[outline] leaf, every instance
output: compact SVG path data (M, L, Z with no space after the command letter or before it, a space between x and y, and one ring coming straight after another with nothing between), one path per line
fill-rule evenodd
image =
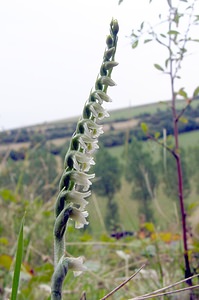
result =
M170 58L167 58L165 61L165 67L167 68Z
M170 32L169 30L167 34L172 35L178 35L179 33L179 32L174 30L170 30Z
M0 195L3 199L4 200L6 201L17 202L17 200L13 192L7 189L4 189L0 191Z
M194 210L194 209L198 207L199 204L197 200L196 202L193 202L188 205L188 211L190 212Z
M185 93L184 88L182 88L176 93L179 95L185 98L187 98L188 97L186 91Z
M164 38L166 38L166 35L165 35L161 33L160 36Z
M133 42L132 47L134 50L138 45L138 40L137 40Z
M7 245L8 245L8 239L5 237L1 237L0 240L0 244Z
M144 226L148 231L152 233L153 232L155 232L155 228L154 224L150 222L146 222L144 225Z
M185 48L180 48L181 53L183 54L187 52L187 49ZM180 52L179 51L179 53L180 53Z
M152 41L152 39L148 39L144 40L144 42L145 44Z
M158 139L160 136L160 132L155 132L155 136L154 134L155 139Z
M147 133L148 131L148 127L146 123L141 123L141 128L144 133Z
M164 69L158 64L154 64L154 66L157 70L164 71Z
M199 92L199 85L194 91L193 96L194 98L198 96Z
M179 120L181 122L185 124L189 123L188 122L188 119L184 117L180 117Z
M0 255L0 264L1 268L5 268L6 270L10 270L10 269L13 259L10 255L5 254L1 254L3 255Z
M23 251L23 232L24 216L21 222L20 229L18 237L17 248L15 264L13 279L12 286L11 300L16 300L17 298L18 289L19 285L20 274L22 261Z

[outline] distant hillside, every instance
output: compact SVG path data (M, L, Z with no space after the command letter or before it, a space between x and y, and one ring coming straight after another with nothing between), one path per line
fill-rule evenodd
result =
M145 140L146 138L140 127L140 122L146 122L151 132L160 132L161 134L163 128L167 129L168 134L172 134L172 120L170 108L172 102L165 102L163 103L155 103L133 107L124 108L111 111L109 118L103 120L105 134L101 138L104 145L110 147L123 144L127 135L130 142L132 136L135 136L139 139ZM21 147L28 147L33 140L38 142L42 140L54 142L60 144L70 138L75 130L78 117L50 122L46 122L42 124L5 131L0 133L0 152L4 151L9 146L15 146L17 149ZM193 101L192 105L187 108L179 125L179 133L187 132L199 129L199 99ZM186 105L185 101L179 100L176 107L180 110Z

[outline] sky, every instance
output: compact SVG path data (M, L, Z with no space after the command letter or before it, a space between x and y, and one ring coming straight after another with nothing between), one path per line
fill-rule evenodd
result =
M112 87L107 91L113 102L106 105L108 111L121 108L166 100L171 98L168 77L164 75L153 67L154 62L160 64L166 59L166 53L160 48L150 44L142 45L133 50L131 46L131 41L129 37L133 28L139 28L141 21L148 21L155 24L158 14L167 10L166 0L155 0L149 5L149 0L124 0L122 4L118 7L118 0L2 0L0 4L0 125L0 131L58 120L80 115L98 74L101 64L105 47L105 40L109 30L109 25L112 18L118 19L120 28L116 59L120 64L113 70L112 78L117 83L117 87ZM191 94L194 88L199 85L198 75L199 44L192 49L192 55L186 58L179 87L187 86L187 91Z

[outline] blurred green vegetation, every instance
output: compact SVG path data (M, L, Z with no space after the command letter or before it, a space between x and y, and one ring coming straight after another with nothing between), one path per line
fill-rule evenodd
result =
M150 168L156 165L157 184L153 188L154 197L150 200L150 207L153 213L153 219L147 218L141 209L141 200L133 193L135 182L132 177L128 182L125 175L132 171L133 165L129 164L132 158L134 143L129 137L131 128L122 126L121 137L123 141L122 145L106 147L103 156L102 167L112 168L110 162L118 165L120 174L114 173L120 180L118 188L112 195L118 211L116 218L121 240L110 236L115 232L106 226L106 221L108 199L106 192L99 193L101 180L94 180L88 207L90 224L85 229L75 230L73 224L69 223L67 234L67 253L74 256L84 256L89 271L79 277L74 278L72 273L68 273L64 288L64 292L71 300L80 298L81 292L86 291L88 299L99 299L114 288L143 264L148 263L142 273L128 285L115 294L112 299L126 299L160 287L183 278L183 270L182 248L180 234L180 224L177 200L165 193L165 184L163 164L163 152L160 146L149 140L140 138L139 142L150 164ZM24 227L24 250L20 284L20 293L17 299L48 299L50 283L53 270L53 242L54 206L58 184L63 168L63 160L67 147L68 139L63 139L50 141L40 132L32 132L31 138L28 143L1 144L0 151L0 208L1 212L0 225L0 298L9 293L13 271L17 237L22 217L26 211ZM188 217L190 226L189 241L191 245L190 256L194 271L198 272L199 239L198 211L198 190L199 162L198 158L199 148L199 131L196 130L180 134L180 143L183 148L187 181L189 185L187 196L185 202L188 212ZM123 251L128 257L128 264L117 254L117 250ZM112 140L112 133L121 130L112 128L105 133ZM168 152L167 162L168 166L173 164ZM168 143L172 144L172 138L168 137ZM114 116L119 121L119 112ZM143 165L146 159L139 158ZM141 114L149 117L144 110Z

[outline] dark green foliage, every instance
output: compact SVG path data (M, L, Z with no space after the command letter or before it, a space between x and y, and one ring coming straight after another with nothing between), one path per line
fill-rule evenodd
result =
M37 144L37 139L32 140L32 147L30 150L22 151L11 151L8 159L5 166L0 174L0 179L2 186L13 191L16 191L24 194L24 197L29 197L30 193L33 197L40 196L45 200L47 200L53 195L56 190L55 184L58 181L57 176L57 163L54 155L51 154L49 150L47 145L43 139Z
M96 164L94 167L94 171L96 175L96 181L93 188L96 193L101 196L106 196L109 198L113 198L114 194L120 189L121 185L121 168L119 162L117 158L112 156L105 148L101 146L100 151L97 152L96 157Z
M108 230L109 231L117 231L120 227L119 221L120 222L118 206L116 202L115 202L113 198L112 198L108 200L107 205L107 209L105 217L105 223Z
M139 200L139 204L140 204L139 208L141 213L144 213L147 221L153 221L154 217L153 216L153 212L151 206L151 202L154 196L154 191L157 185L157 169L154 163L153 164L153 159L150 153L143 150L143 144L134 138L131 143L128 153L128 157L126 163L126 173L125 175L127 180L133 184L132 194L133 198Z
M119 216L117 203L114 200L114 196L116 192L120 189L121 185L121 177L122 173L121 171L121 167L117 158L113 157L104 147L100 147L100 151L97 152L96 159L96 164L94 167L94 171L96 175L96 181L93 185L93 189L98 195L108 197L107 209L105 218L105 222L108 230L115 228L119 222Z
M166 162L166 168L163 168L163 165L161 161L161 165L163 169L162 173L163 175L163 179L164 191L168 197L177 201L178 199L178 188L177 190L178 184L177 169L176 165L176 161L174 157L169 153L167 153ZM184 195L185 199L189 194L190 192L190 185L188 173L187 163L185 159L185 153L184 149L181 149L180 153L181 157L181 164L183 175L183 183Z
M189 174L193 179L194 185L196 189L196 192L199 193L199 179L198 181L199 175L199 146L194 146L196 147L190 147L187 152L187 167Z
M171 113L171 109L167 108L169 109L163 110L157 109L157 112L151 115L142 115L141 122L147 123L148 126L150 130L150 132L159 132L161 133L163 128L165 128L166 129L168 134L173 134L173 122ZM187 122L179 122L179 133L189 132L190 131L199 129L199 124L197 120L196 121L196 116L199 112L199 106L195 107L197 108L192 108L190 105L185 112L183 116L186 121ZM180 113L180 110L177 110L177 113Z

